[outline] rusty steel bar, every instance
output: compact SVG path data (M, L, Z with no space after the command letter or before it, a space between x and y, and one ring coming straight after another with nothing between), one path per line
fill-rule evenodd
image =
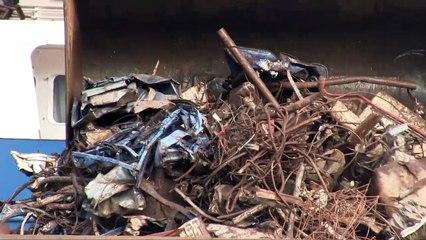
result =
M319 93L313 93L313 94L303 98L303 99L289 104L283 107L288 113L293 112L302 108L310 104L315 100L321 97Z
M406 88L410 90L415 90L417 86L411 82L407 82L403 81L390 79L376 78L364 76L352 76L350 77L345 77L334 79L329 79L325 81L325 86L330 86L348 84L358 82L363 82L380 85L388 86L393 87ZM290 83L286 81L278 81L280 82L268 83L267 87L274 90L278 90L280 88L289 89L293 89ZM321 84L318 82L295 82L296 86L299 88L318 88Z
M6 204L10 203L15 197L29 186L34 183L34 179L30 179L29 181L25 183L21 186L13 193L11 197L4 202L3 203L0 208L0 211L2 211L5 205Z
M217 32L220 37L226 46L239 63L246 74L249 81L256 86L257 89L259 90L263 97L265 97L267 101L271 103L276 110L280 109L280 105L278 102L264 83L259 77L248 61L246 59L241 53L232 39L228 34L224 28L222 28Z
M390 79L382 78L377 78L365 76L348 76L350 77L345 77L333 79L329 79L328 81L330 81L330 86L333 85L338 85L351 83L358 82L364 82L373 84L382 85L393 87L406 88L411 90L415 90L417 87L417 85L413 83L406 81ZM327 87L327 82L326 85Z

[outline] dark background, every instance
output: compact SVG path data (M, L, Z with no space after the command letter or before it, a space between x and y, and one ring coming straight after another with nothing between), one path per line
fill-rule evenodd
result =
M317 62L325 64L329 69L331 75L361 75L386 76L409 79L423 86L426 75L425 57L420 54L408 55L395 61L397 56L409 50L426 49L426 1L366 0L295 0L291 1L279 0L214 0L210 1L184 0L160 0L154 1L124 0L120 1L106 0L86 0L77 2L77 13L80 20L82 43L82 62L84 74L96 80L108 76L132 73L151 73L157 60L161 60L157 75L170 76L179 81L190 78L208 79L213 75L227 76L229 72L223 57L223 45L215 31L224 26L237 45L256 48L268 49L276 53L283 51L291 54L306 62Z

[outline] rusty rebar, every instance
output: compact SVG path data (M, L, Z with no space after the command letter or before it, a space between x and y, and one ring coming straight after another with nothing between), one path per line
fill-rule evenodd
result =
M405 88L411 90L415 90L417 87L417 85L413 83L407 81L382 78L376 78L364 76L351 76L349 77L345 77L334 79L327 79L325 82L325 86L330 86L341 85L359 82L371 83L372 84L388 86L393 87ZM267 87L274 91L275 91L281 88L290 90L294 88L292 86L289 82L282 80L284 81L279 81L266 84ZM320 82L295 82L295 85L299 88L305 89L316 88L320 88Z
M20 193L33 183L34 183L35 180L33 179L31 179L25 183L16 190L1 206L0 208L0 212L2 211L5 205L9 203Z
M303 162L299 164L299 166L298 170L296 174L295 185L293 191L293 196L295 197L299 197L301 190L301 189L303 178L305 171L304 163ZM294 231L293 233L294 228L295 216L296 212L293 210L295 210L294 206L290 212L288 225L287 230L287 236L290 238L294 238Z
M144 179L140 180L139 188L161 203L167 206L180 212L184 215L189 217L191 215L190 211L185 208L182 206L172 201L170 201L159 194L151 183Z
M318 93L314 93L300 100L294 102L282 107L284 109L288 112L293 112L302 108L310 104L314 101L320 98L322 96Z

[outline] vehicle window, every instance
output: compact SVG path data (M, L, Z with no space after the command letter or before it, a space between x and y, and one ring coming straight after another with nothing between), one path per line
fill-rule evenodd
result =
M57 75L54 80L53 99L53 117L56 122L61 123L65 123L65 115L66 87L66 79L64 75Z

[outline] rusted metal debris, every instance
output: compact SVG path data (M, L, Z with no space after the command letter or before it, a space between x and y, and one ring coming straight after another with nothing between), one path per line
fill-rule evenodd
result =
M23 216L22 228L14 231L25 234L126 235L156 237L235 238L360 239L423 238L426 214L425 120L417 113L383 92L366 94L355 92L336 93L327 91L327 72L322 65L305 64L284 54L281 60L262 50L240 48L243 58L250 56L248 67L260 76L261 81L285 83L280 89L277 84L270 84L259 96L257 84L245 81L235 80L239 73L234 68L229 80L216 78L213 83L205 83L189 88L181 94L179 83L171 79L148 75L136 75L117 77L96 82L86 79L87 85L79 101L74 103L72 122L75 137L61 156L27 155L12 152L18 163L18 168L33 177L2 205L0 218L3 223L16 216ZM289 73L300 88L300 97L286 87ZM26 187L33 192L32 199L14 200L15 196ZM390 86L412 88L411 84L391 81ZM267 90L275 99L264 98ZM386 84L386 81L375 81L371 83ZM235 52L226 50L227 57Z
M18 3L20 1L14 0L1 0L0 3L0 19L9 19L13 14L16 11L17 16L22 20L24 20L26 17L21 7Z
M259 91L262 95L264 97L277 109L279 109L279 104L278 102L271 93L265 84L260 78L247 60L242 54L232 39L228 34L224 28L223 28L218 31L218 34L224 43L227 48L236 59L239 64L247 76L248 80L253 84L254 84Z

